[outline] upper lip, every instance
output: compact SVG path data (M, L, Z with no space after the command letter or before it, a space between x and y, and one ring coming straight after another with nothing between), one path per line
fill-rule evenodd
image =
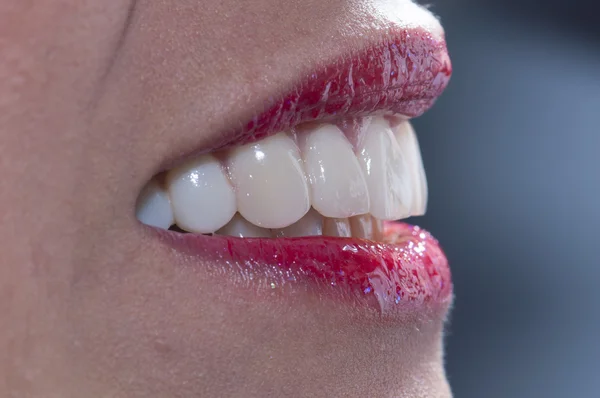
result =
M434 34L422 28L390 28L385 34L381 35L368 46L337 58L327 65L316 69L297 80L287 93L265 99L261 110L240 127L215 135L211 144L188 153L186 157L211 152L261 139L305 122L331 120L383 113L396 114L412 117L419 116L429 109L446 88L452 72L452 67L443 34Z

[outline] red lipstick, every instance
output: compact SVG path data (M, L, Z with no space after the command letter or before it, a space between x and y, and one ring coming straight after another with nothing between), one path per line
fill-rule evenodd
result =
M161 236L179 251L192 258L200 258L225 269L226 272L243 272L245 280L258 281L269 289L286 289L288 285L311 284L317 289L319 294L328 294L335 298L344 292L343 297L350 298L359 303L374 305L385 315L392 315L399 312L419 310L424 307L446 307L452 298L452 286L450 270L446 258L437 241L427 231L407 224L391 223L386 226L386 237L389 243L378 242L349 238L311 237L266 239L262 238L243 238L182 234L161 230Z
M307 75L286 94L277 100L273 98L265 102L265 110L255 116L240 129L224 135L221 141L207 150L216 150L261 139L271 134L287 130L299 124L312 121L334 120L351 116L357 117L381 113L398 114L410 117L419 116L432 106L436 99L446 88L452 72L452 68L445 41L422 29L393 30L381 41L364 50L359 50L342 58Z

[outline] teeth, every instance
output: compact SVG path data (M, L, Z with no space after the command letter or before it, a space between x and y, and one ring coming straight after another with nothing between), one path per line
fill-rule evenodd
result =
M411 190L413 194L413 198L411 211L411 215L415 216L424 215L426 211L428 194L428 188L420 150L417 138L413 128L409 122L403 122L395 128L395 137L400 147L407 158L407 162L410 166L411 172L411 179L412 183Z
M359 160L362 166L367 182L371 203L370 213L376 218L384 220L394 220L408 217L412 206L411 177L411 171L403 153L387 121L382 118L374 118L369 127L363 143L359 149Z
M299 151L293 140L285 134L281 133L256 143L234 149L229 154L229 166L231 178L236 190L238 210L242 216L253 224L266 228L282 228L292 224L304 216L310 208L310 204L308 187L301 164L301 159Z
M311 208L307 214L295 223L285 228L272 231L274 237L289 237L312 236L316 236L323 235L323 216L319 213Z
M243 238L257 237L262 238L267 238L271 237L270 230L259 227L251 223L246 220L239 214L235 214L231 221L222 228L215 233L218 235L222 235L233 236Z
M211 155L204 155L170 171L167 176L167 184L173 207L175 219L179 227L185 230L198 233L212 233L227 224L236 211L236 202L233 190L218 160Z
M346 218L341 219L329 218L324 218L323 236L340 237L351 237L352 233L349 220Z
M145 224L159 228L168 229L174 222L174 218L169 197L166 191L160 187L157 181L153 179L145 186L140 195L136 208L136 216L138 220Z
M371 215L361 215L350 218L350 224L353 237L364 239L373 239L373 219Z
M337 125L329 124L306 126L293 135L280 133L261 141L222 152L216 156L209 154L190 161L166 173L164 189L160 179L154 179L142 190L136 208L136 217L145 224L167 229L174 223L183 230L197 233L226 235L242 237L290 237L319 235L363 238L378 241L383 239L383 220L393 220L424 214L427 203L427 184L417 138L409 122L383 117L369 117L356 122Z
M340 129L334 125L326 124L320 126L314 130L300 135L299 139L304 161L306 175L311 184L312 206L325 217L342 218L368 213L369 209L369 196L366 182L359 163L348 140Z

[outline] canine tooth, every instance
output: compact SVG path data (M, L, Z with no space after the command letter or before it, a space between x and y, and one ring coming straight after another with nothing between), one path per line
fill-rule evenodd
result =
M424 215L426 211L428 195L428 190L427 181L417 137L412 126L409 122L403 122L395 128L395 135L396 139L407 158L407 163L410 165L413 196L411 215L415 216Z
M285 228L281 229L273 230L272 233L274 237L289 237L312 236L318 236L323 234L323 216L315 210L311 208L305 216L295 223Z
M153 179L144 187L141 193L136 206L136 216L138 220L144 224L164 229L168 229L174 222L174 218L170 200L166 191L161 187L157 181Z
M167 186L172 201L175 219L178 226L185 230L198 233L213 233L229 222L236 211L236 205L235 194L218 160L213 155L204 155L186 163L179 167L170 171L167 176Z
M266 229L257 226L251 223L246 220L239 214L235 214L231 220L224 227L220 229L215 233L218 235L224 235L237 237L244 238L258 237L263 238L267 238L271 237L270 231Z
M373 239L373 216L366 214L368 215L361 215L350 218L350 224L353 237L365 239Z
M412 206L411 173L404 155L387 121L380 117L376 117L372 120L362 146L360 147L358 156L367 182L370 198L370 212L374 217L384 220L394 220L408 217Z
M351 237L352 235L349 219L345 218L324 218L323 236L340 237Z
M232 149L228 154L228 162L231 178L236 190L238 211L247 220L256 225L266 228L283 228L299 220L308 212L310 205L308 186L302 167L299 150L294 141L283 132L255 143Z
M305 167L305 172L310 183L311 191L312 206L325 217L338 218L344 218L369 212L369 195L367 185L357 158L350 143L339 128L330 124L323 124L312 131L299 135L299 140Z

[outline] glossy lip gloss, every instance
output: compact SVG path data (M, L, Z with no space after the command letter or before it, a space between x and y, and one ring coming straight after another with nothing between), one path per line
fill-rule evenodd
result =
M220 267L221 271L239 273L243 279L270 289L285 289L289 286L310 286L322 294L329 294L332 298L349 297L356 302L374 306L384 315L418 311L424 308L447 308L452 298L452 284L448 262L438 243L429 233L406 224L386 223L384 243L351 238L311 237L266 239L181 234L170 231L158 231L161 240L190 258ZM398 114L409 117L418 116L427 110L447 86L452 71L445 41L421 29L406 29L390 32L383 40L362 51L347 56L309 75L279 101L269 101L264 112L255 116L239 130L224 135L210 147L191 152L189 156L255 141L305 122L356 118L376 114Z
M375 306L383 315L393 315L399 312L419 310L424 307L446 307L452 299L452 286L450 270L447 260L437 241L427 232L418 227L400 223L388 223L385 230L387 243L350 238L319 237L279 238L273 239L181 234L163 230L158 231L161 239L192 260L199 258L221 268L225 272L242 272L249 283L259 283L267 289L285 289L289 286L310 283L319 294L329 295L334 298L345 297L357 302Z
M189 153L185 158L255 141L307 122L339 120L343 118L367 116L377 114L392 114L414 117L420 116L431 107L447 86L453 72L445 40L421 28L409 29L391 30L368 48L347 55L322 68L306 75L285 95L270 98L264 102L264 110L239 128L220 135L213 144Z

